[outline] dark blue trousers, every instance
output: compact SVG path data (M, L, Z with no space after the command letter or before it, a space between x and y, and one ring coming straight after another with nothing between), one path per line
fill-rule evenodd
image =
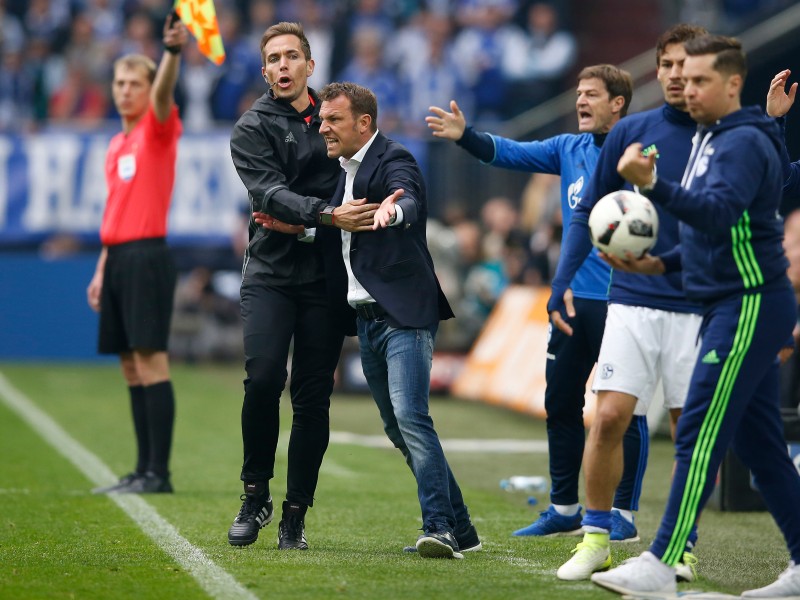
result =
M566 335L551 324L547 351L545 403L549 451L550 473L552 483L551 500L552 504L567 505L578 503L579 478L585 442L585 431L583 417L586 382L597 359L602 341L607 309L607 301L574 298L576 317L567 320L573 329L573 336ZM645 417L634 417L626 433L623 445L625 460L623 477L614 500L614 507L630 510L637 510L648 453L649 439Z
M793 560L800 563L800 477L788 455L779 408L779 382L777 354L789 338L796 319L796 305L792 291L787 289L751 294L719 302L708 309L701 327L701 349L692 377L686 403L677 427L676 452L676 467L666 511L650 551L671 566L681 560L687 538L714 487L718 470L728 448L732 449L750 470L770 512L784 536Z

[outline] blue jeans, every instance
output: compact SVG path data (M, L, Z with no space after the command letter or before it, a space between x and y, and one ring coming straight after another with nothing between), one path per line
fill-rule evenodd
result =
M428 401L434 337L439 324L423 329L394 329L384 319L366 320L359 317L357 323L363 371L381 416L386 434L392 442L403 454L417 481L419 499L425 532L452 532L469 525L470 519L461 491L446 460L429 411Z

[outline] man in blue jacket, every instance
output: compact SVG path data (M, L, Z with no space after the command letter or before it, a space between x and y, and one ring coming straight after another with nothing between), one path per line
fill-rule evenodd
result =
M611 271L594 250L576 273L571 286L572 301L577 310L574 318L568 318L571 336L550 324L547 352L545 401L551 482L551 505L533 524L513 532L517 536L580 535L582 517L578 494L579 478L585 442L583 415L586 382L597 360L605 322ZM484 163L503 168L558 175L561 179L561 208L564 231L568 227L574 209L580 202L608 132L628 111L632 95L632 80L628 73L612 65L603 64L585 67L578 75L576 106L579 134L565 134L538 141L520 142L478 131L466 125L466 119L454 99L450 104L450 112L438 107L431 107L432 116L425 118L434 136L452 140ZM623 440L625 462L624 475L615 495L611 541L639 541L638 532L633 523L633 511L638 510L638 502L647 461L649 442L646 415L638 414L632 420Z
M702 340L683 414L677 426L676 467L665 515L650 550L612 571L592 575L594 583L622 594L676 591L674 566L681 558L688 535L713 489L718 469L730 445L749 470L787 544L792 562L777 581L765 587L744 592L742 598L797 598L800 592L800 477L787 453L779 407L778 353L790 336L796 320L796 304L786 273L787 264L782 247L782 221L777 214L784 178L780 156L782 141L778 126L757 107L742 108L740 97L747 69L740 41L722 36L706 36L685 43L684 87L688 110L699 126L681 184L655 173L655 155L642 156L642 143L631 144L619 162L619 173L681 222L679 247L663 255L625 262L612 260L614 266L651 274L681 270L686 295L703 305Z
M699 305L687 299L682 289L680 277L674 274L656 278L614 271L612 278L607 318L593 387L597 394L597 408L587 442L583 463L586 485L586 514L583 519L584 539L576 548L571 559L558 569L557 576L565 580L587 580L592 572L608 568L611 564L609 537L612 526L612 501L623 470L622 441L633 414L645 414L661 378L665 405L669 411L673 435L687 392L691 370L696 356L696 336L700 324ZM638 141L644 143L647 153L660 153L659 173L666 177L679 178L687 162L696 125L686 111L683 93L682 67L685 58L684 43L707 32L701 27L679 24L663 33L657 44L657 76L664 93L665 103L662 107L626 117L611 130L602 148L596 168L582 199L575 209L564 241L548 307L553 324L569 334L566 317L574 317L579 309L570 304L569 289L574 275L592 249L588 233L588 216L596 202L607 194L625 187L627 182L616 171L618 160L628 145ZM659 209L659 234L655 252L671 249L677 243L678 227L676 218ZM689 580L694 578L694 556L687 552L679 577Z

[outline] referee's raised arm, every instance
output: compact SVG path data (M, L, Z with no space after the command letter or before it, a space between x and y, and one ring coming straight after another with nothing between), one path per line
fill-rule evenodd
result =
M167 18L164 25L163 34L164 50L151 91L151 102L156 118L163 123L168 118L174 102L174 92L179 74L181 52L188 40L188 30L173 11Z

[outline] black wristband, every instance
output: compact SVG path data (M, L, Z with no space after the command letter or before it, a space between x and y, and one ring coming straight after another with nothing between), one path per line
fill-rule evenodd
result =
M170 46L164 45L164 50L174 55L180 54L182 49L180 45Z

